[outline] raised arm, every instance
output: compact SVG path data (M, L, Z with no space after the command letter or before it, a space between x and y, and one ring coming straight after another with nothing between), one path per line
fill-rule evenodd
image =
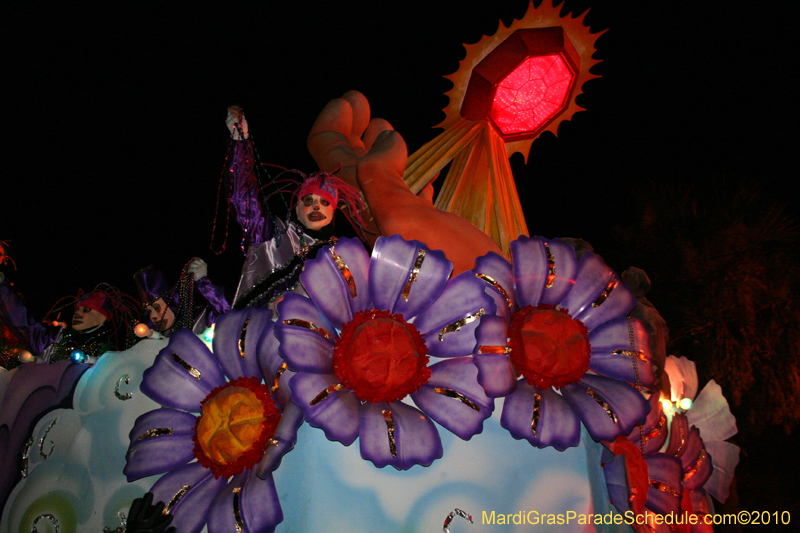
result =
M207 275L208 271L207 264L200 258L194 257L189 265L188 272L194 277L195 288L203 297L210 307L207 317L208 325L212 324L218 316L226 312L231 308L222 288L212 283Z
M230 202L236 213L237 222L242 230L246 246L259 244L271 237L271 229L269 221L264 217L261 204L258 181L256 175L253 149L246 120L237 106L230 106L228 110L226 122L232 137L230 154L226 171L230 194Z

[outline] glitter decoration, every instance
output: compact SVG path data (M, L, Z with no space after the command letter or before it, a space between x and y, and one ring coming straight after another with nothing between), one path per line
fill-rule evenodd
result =
M416 282L420 269L427 254L427 250L421 248L419 251L413 267L409 274L408 279L401 294L401 295L406 302L408 302L410 291L413 283Z
M187 363L179 356L175 352L172 355L173 360L177 363L184 369L197 381L201 381L201 372L193 367Z
M321 335L327 339L331 339L332 335L327 331L315 325L314 323L302 320L294 319L288 319L281 322L285 325L300 327L311 330Z
M117 381L115 385L114 392L115 395L119 400L124 401L132 399L134 396L134 392L122 393L120 391L120 386L123 382L126 385L130 383L129 374L123 374Z
M351 272L345 263L339 255L335 253L335 245L330 248L333 259L347 283L350 294L352 298L357 298L357 289L355 281Z
M513 308L513 303L510 298L507 291L495 280L490 276L481 273L475 272L476 277L486 282L497 290L501 294L509 308Z
M39 440L39 454L43 459L47 459L52 453L56 444L51 439L51 446L49 451L46 455L43 450L44 446L44 442L51 429L54 427L58 420L59 419L55 418L50 423Z
M21 456L22 458L22 466L20 474L22 478L27 478L28 474L29 458L30 451L33 444L33 437L30 437L26 442L23 447Z
M474 523L471 515L460 509L456 508L454 511L449 513L444 522L443 527L443 533L450 533L450 525L455 516L459 516L467 520L471 523Z
M36 525L43 519L47 519L52 523L55 533L60 533L60 525L58 519L53 514L49 513L44 513L37 516L33 521L31 525L30 533L38 533L39 531Z
M191 488L191 485L188 484L183 486L176 492L162 511L162 515L169 515L172 509L180 500Z
M139 441L164 435L173 435L175 431L171 428L155 428L147 431L141 434L138 438Z
M480 308L477 313L472 314L467 316L452 323L446 326L439 332L438 336L441 343L445 334L453 332L461 331L462 327L473 322L486 314L484 308Z

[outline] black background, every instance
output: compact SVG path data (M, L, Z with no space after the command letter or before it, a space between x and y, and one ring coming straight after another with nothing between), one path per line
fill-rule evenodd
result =
M226 252L218 257L209 250L217 187L228 141L224 120L226 106L239 103L246 110L262 159L309 172L316 169L304 146L309 127L327 101L352 88L369 97L374 115L389 119L414 151L437 133L450 83L442 77L456 70L464 54L462 43L473 42L524 15L528 2L511 0L503 2L277 2L226 3L143 2L21 3L7 13L5 138L0 240L8 240L19 271L5 269L38 317L58 298L103 281L133 292L132 273L153 262L174 279L191 256L202 256L211 266L211 279L234 288L242 260L235 223ZM511 161L531 234L583 237L604 254L610 224L626 221L629 189L643 179L719 187L738 177L758 179L779 198L789 195L788 172L794 146L788 106L796 97L789 81L790 25L775 5L739 2L617 1L568 1L565 6L578 14L591 7L585 19L594 32L609 29L597 41L598 79L587 83L578 103L588 109L560 126L558 138L548 133L534 142L527 166L518 154Z
M4 9L4 132L0 219L0 240L8 240L18 269L3 268L25 297L33 314L41 318L58 298L105 281L133 294L132 273L153 262L174 279L192 255L207 259L212 279L233 291L242 262L238 230L233 222L226 252L218 256L209 250L217 190L228 141L224 119L227 105L240 104L246 111L262 159L309 172L316 169L304 146L308 129L327 101L355 88L369 97L374 115L388 119L403 134L412 152L437 134L450 83L442 77L455 71L464 55L462 43L473 42L524 15L528 1L432 1L424 2L155 2L19 2ZM701 196L745 179L761 182L765 194L788 202L796 217L793 164L796 152L794 63L790 58L796 47L796 24L782 4L735 1L567 0L566 8L579 14L592 7L585 20L594 31L609 30L597 40L598 79L588 82L577 102L588 110L535 141L527 165L518 154L511 161L531 235L584 237L606 258L615 256L609 230L615 224L631 224L631 190L644 181L695 187Z

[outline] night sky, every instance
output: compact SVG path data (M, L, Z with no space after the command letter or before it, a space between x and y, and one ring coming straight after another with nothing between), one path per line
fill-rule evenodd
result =
M310 172L317 170L304 145L308 130L325 103L349 89L360 89L370 100L374 115L390 120L414 151L437 134L450 83L442 77L456 70L464 54L462 43L475 41L526 13L526 0L429 2L259 2L245 3L109 2L103 3L21 2L6 10L4 145L0 240L8 240L18 269L3 268L39 318L61 297L106 281L135 295L131 274L153 262L173 280L192 255L209 262L211 278L234 290L242 262L238 230L233 222L226 252L218 257L209 250L218 182L227 147L226 107L237 103L245 109L262 160ZM788 59L797 32L774 4L746 2L612 1L567 0L566 6L578 14L592 6L585 20L594 31L609 30L597 41L598 79L588 82L578 103L587 109L559 127L558 138L548 133L535 141L527 166L517 154L512 163L531 235L583 237L602 255L608 250L610 227L630 221L629 189L644 180L697 186L706 192L744 178L762 182L767 193L790 201L789 168L796 149L787 109L797 93L789 81L793 64Z

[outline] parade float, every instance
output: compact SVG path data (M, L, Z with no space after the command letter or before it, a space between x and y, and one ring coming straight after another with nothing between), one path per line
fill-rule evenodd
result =
M507 159L578 112L575 98L591 75L595 39L582 20L546 3L472 46L455 74L442 133L407 159L404 172L385 164L385 152L369 150L390 137L375 135L342 166L364 193L380 232L370 253L358 239L327 240L298 270L302 293L288 291L270 302L273 308L248 305L223 313L204 335L185 327L167 337L152 334L125 351L109 351L90 367L79 358L47 366L48 372L23 381L30 364L1 375L0 398L3 408L0 442L10 452L3 460L4 499L0 532L133 531L351 531L585 531L647 530L637 516L704 516L714 510L708 494L724 502L739 450L728 442L736 427L719 389L710 383L699 395L693 365L680 358L658 367L648 324L631 316L637 297L599 256L558 238L529 237ZM439 240L420 242L413 231L386 232L385 197L379 199L367 171L405 183L404 195L422 192L449 162L451 167L434 206L463 219L492 238L491 252L468 254L451 244L466 237L441 230ZM331 109L354 114L360 100L349 96ZM326 122L318 120L311 135L330 143Z

